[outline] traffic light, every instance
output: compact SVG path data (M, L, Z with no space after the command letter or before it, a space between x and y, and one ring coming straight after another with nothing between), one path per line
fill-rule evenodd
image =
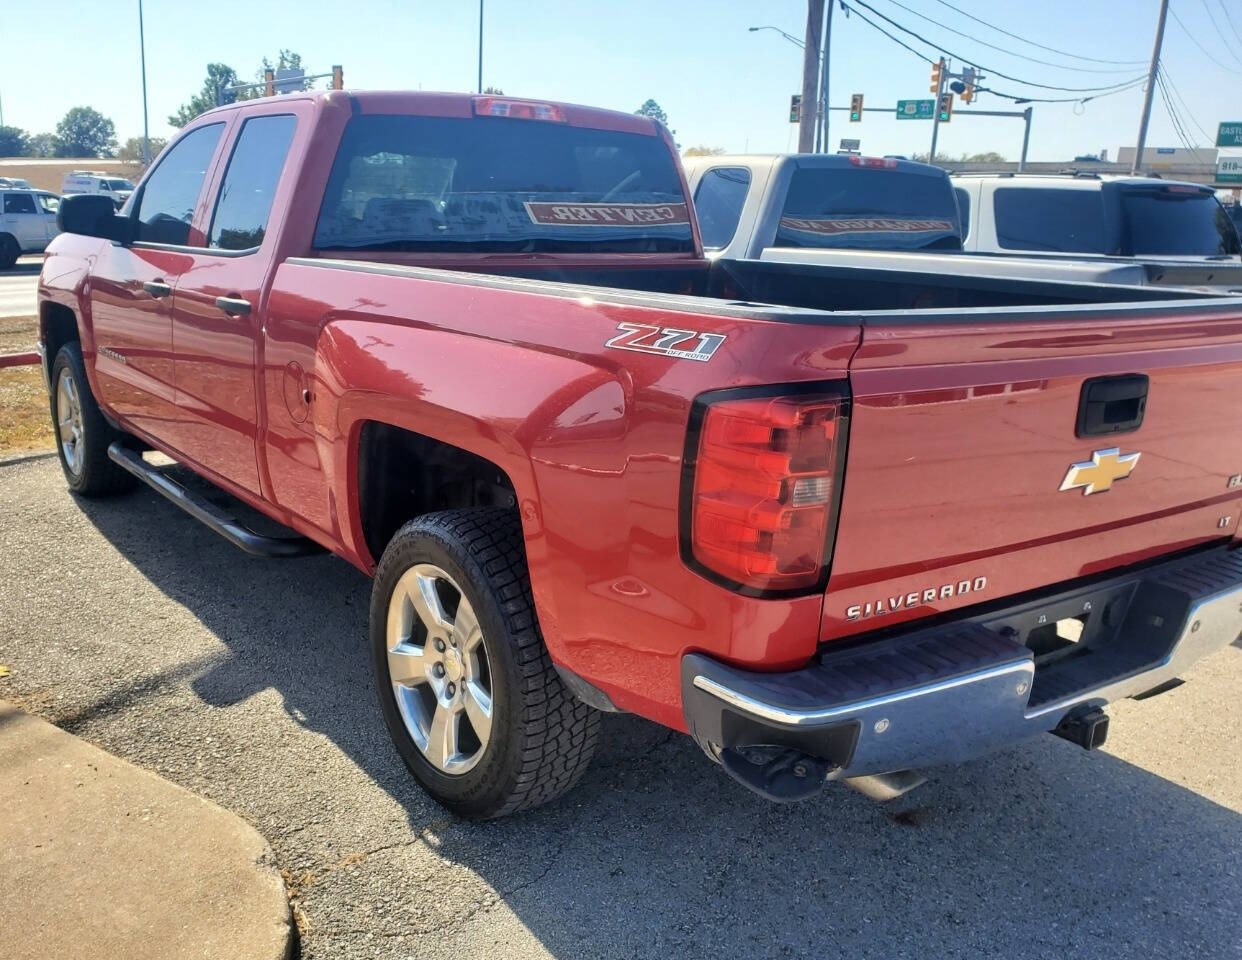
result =
M967 66L963 69L962 78L965 88L961 94L961 98L964 103L972 103L976 95L975 87L977 76L976 70L972 67Z
M332 74L331 89L338 90L343 90L343 67L335 64L332 68Z
M265 91L264 96L271 97L275 95L275 71L268 67L264 72Z
M862 118L864 96L861 94L853 94L851 98L850 116L849 117L850 122L860 122Z
M946 62L941 57L936 63L932 64L930 82L930 91L934 93L939 93L941 89L942 76Z
M789 123L800 123L801 103L802 98L800 94L791 95Z
M950 92L945 92L939 97L938 114L939 122L944 123L950 122L952 113L953 103L953 94Z

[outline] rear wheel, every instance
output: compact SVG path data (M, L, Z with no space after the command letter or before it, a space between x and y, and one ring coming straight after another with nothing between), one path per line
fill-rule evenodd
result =
M110 444L124 435L111 426L102 415L89 386L79 344L71 342L62 347L54 359L51 374L51 412L61 466L70 490L84 496L104 496L132 489L137 480L108 457L107 449Z
M377 689L390 734L412 774L433 797L459 815L474 818L498 817L549 801L574 786L588 764L597 739L598 714L566 690L548 656L537 623L526 569L520 523L510 511L489 508L448 511L427 515L402 527L386 548L375 579L371 608L371 641Z

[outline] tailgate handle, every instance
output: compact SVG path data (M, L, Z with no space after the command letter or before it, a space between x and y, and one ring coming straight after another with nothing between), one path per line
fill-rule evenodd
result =
M1076 437L1107 436L1136 430L1141 426L1145 412L1149 383L1148 375L1132 374L1092 378L1085 381L1081 391L1076 428Z

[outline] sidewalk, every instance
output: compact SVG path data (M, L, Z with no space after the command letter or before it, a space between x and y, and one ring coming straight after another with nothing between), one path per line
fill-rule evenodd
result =
M292 954L293 932L285 891L265 839L236 815L0 701L0 952L9 960L87 957L172 960L189 957L228 960L282 960Z

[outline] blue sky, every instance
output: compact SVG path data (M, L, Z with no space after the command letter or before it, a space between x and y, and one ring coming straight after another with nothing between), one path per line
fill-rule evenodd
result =
M737 151L784 151L794 143L787 118L789 95L800 89L801 52L773 31L748 32L751 25L772 24L800 37L805 27L803 0L697 2L693 0L486 0L483 80L509 93L632 110L652 96L664 107L683 147L701 144ZM207 61L224 61L247 77L282 46L297 50L315 72L340 62L349 87L377 89L473 90L476 76L478 5L474 0L302 0L298 2L145 0L147 67L152 135L168 134L165 117L201 85ZM60 29L33 31L40 43L5 44L0 64L0 88L5 122L36 132L50 130L69 107L89 103L114 120L121 139L142 133L136 0L63 0L55 6ZM951 0L953 5L1045 46L1103 60L1145 61L1149 59L1159 0ZM1143 64L1125 67L1063 58L976 24L935 0L879 0L866 3L951 51L1021 79L1068 87L1093 87L1145 73ZM1164 54L1165 69L1201 127L1214 136L1217 121L1242 119L1242 51L1221 8L1224 2L1242 32L1241 0L1173 0L1171 5L1218 66L1170 19ZM862 92L868 106L892 106L898 98L928 97L928 66L838 7L834 14L830 80L833 105L847 105L851 93ZM1085 104L1035 104L1031 158L1054 160L1134 142L1143 91L1134 90ZM860 125L834 114L830 138L860 137L865 154L926 152L931 124L868 114ZM993 149L1015 160L1021 144L1021 122L999 118L966 118L962 107L941 132L940 149L953 154ZM1028 57L1119 73L1081 72L1038 64L955 35L909 13L910 9ZM1157 94L1149 146L1181 145ZM20 0L0 0L0 23L6 33L28 19ZM995 77L996 88L1030 96L1040 91ZM977 109L1019 109L993 96L982 96ZM1198 146L1208 142L1187 119Z

